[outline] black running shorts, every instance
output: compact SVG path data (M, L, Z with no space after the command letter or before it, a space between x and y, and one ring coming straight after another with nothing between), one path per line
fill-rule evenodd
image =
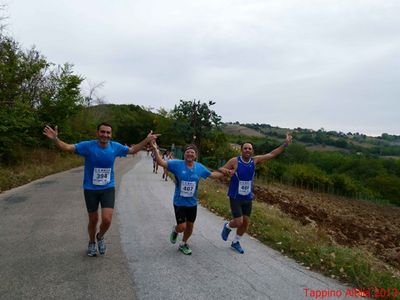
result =
M242 216L244 215L250 217L252 210L252 200L238 200L230 198L230 205L233 218L237 218Z
M102 190L89 190L85 189L84 192L85 200L88 213L97 212L99 204L100 204L102 208L114 208L115 200L115 189L114 187Z
M187 221L188 222L194 223L197 215L197 206L188 207L186 206L178 206L174 205L174 208L176 220L177 224L181 224Z

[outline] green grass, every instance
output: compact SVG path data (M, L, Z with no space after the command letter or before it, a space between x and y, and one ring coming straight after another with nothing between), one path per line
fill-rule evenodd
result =
M25 184L42 177L79 166L83 164L83 159L75 154L65 153L43 149L35 149L24 155L25 158L16 165L12 166L1 166L0 171L0 192Z
M259 202L255 201L248 233L270 247L279 251L283 254L294 259L308 269L318 271L328 276L349 284L359 289L373 287L386 288L397 288L400 292L400 279L393 269L361 249L354 249L338 245L331 241L328 235L311 225L305 226L281 212L278 208ZM199 197L201 204L213 212L227 219L231 219L229 201L226 195L226 185L209 179L206 183L200 184Z

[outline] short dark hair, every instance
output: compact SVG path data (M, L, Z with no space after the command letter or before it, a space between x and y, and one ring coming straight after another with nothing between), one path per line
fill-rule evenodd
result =
M187 150L192 149L197 153L198 153L198 149L196 145L193 144L189 144L185 146L184 149L183 153L185 153Z
M100 123L97 127L97 130L98 132L101 126L106 126L111 128L112 130L112 127L109 123L105 122Z
M243 142L241 145L241 151L243 148L244 144L251 144L251 145L254 151L254 144L252 142L248 142L247 140L247 142Z

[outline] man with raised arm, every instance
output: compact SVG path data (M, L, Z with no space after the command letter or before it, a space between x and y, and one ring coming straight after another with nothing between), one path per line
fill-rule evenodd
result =
M234 228L236 228L236 235L231 244L232 249L242 254L245 253L239 242L244 233L246 233L249 225L252 208L254 175L256 165L263 162L271 159L281 154L284 150L292 141L292 137L290 133L286 133L286 138L283 144L270 152L262 155L253 156L253 146L251 142L246 142L241 145L241 155L230 159L224 166L219 169L219 170L227 175L232 175L229 185L228 192L228 196L230 200L231 214L232 212L233 219L228 222L225 222L221 234L222 239L226 241L230 232Z
M89 242L87 251L87 255L91 257L97 256L96 239L99 254L104 255L106 251L106 246L104 236L111 224L114 207L115 199L114 162L117 157L124 157L128 154L134 154L141 150L146 144L155 140L157 136L151 131L146 138L137 144L130 147L121 144L111 140L112 136L112 126L104 122L97 126L97 140L92 140L79 142L75 144L68 144L59 139L57 125L54 129L49 126L44 127L43 134L54 142L57 147L63 151L72 152L82 156L85 158L83 187L85 200L89 219L88 226ZM101 206L101 223L98 229L99 216L98 211L99 203Z
M175 185L175 191L173 199L173 203L176 221L176 227L174 224L170 237L170 241L173 245L176 243L179 233L183 233L182 240L179 245L179 251L186 255L191 255L192 251L187 242L192 234L195 220L197 215L197 198L198 184L201 178L205 179L209 177L214 178L224 177L223 173L219 171L209 171L205 166L200 163L196 162L198 151L196 146L192 144L188 145L184 148L183 160L173 159L167 161L163 160L158 150L157 144L153 140L152 145L154 149L155 157L159 165L166 169L170 172L175 175L176 180Z

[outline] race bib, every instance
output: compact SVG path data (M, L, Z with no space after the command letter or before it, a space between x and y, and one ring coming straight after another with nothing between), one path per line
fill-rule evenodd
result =
M238 194L241 195L246 196L246 195L250 194L251 190L251 185L252 181L239 181L238 190Z
M194 181L181 181L181 185L180 196L185 197L193 197L195 192L196 186L196 182Z
M93 177L93 185L106 185L106 184L110 183L111 177L111 168L94 168Z

